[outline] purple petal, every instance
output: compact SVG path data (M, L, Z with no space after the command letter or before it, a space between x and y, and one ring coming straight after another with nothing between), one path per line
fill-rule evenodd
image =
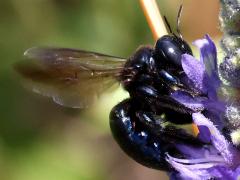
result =
M220 101L215 101L217 100L213 101L208 99L209 100L203 100L202 103L206 109L211 110L213 112L217 112L217 113L221 112L225 112L226 108L226 104L225 103Z
M196 97L194 98L188 94L184 92L180 91L177 91L173 93L172 92L171 97L172 97L177 101L189 108L195 111L200 111L204 110L204 106L202 102L204 100L200 97L198 98Z
M209 106L204 104L205 108L206 106L206 111L204 112L204 116L211 120L211 121L218 129L219 130L221 131L226 125L223 123L225 122L224 117L224 112L226 111L220 111L215 109L214 104L213 104L212 108L209 108ZM215 103L216 108L218 105L218 103Z
M187 54L183 54L185 55L182 55L182 66L184 71L190 80L192 81L196 88L200 90L204 93L208 92L207 91L207 88L204 83L204 82L206 78L205 68L203 63L197 60L192 56Z
M208 35L206 35L204 39L201 39L197 40L194 42L192 43L195 45L199 48L200 52L200 61L205 64L206 72L207 70L208 74L212 74L210 73L213 72L217 71L217 57L216 48L214 43Z
M210 143L211 140L210 136L211 138L211 134L209 130L206 126L198 126L199 132L198 136L197 137L202 141L206 143Z
M210 100L211 99L216 100L217 98L216 86L220 83L216 83L218 84L216 85L215 80L210 78L208 74L206 73L204 64L201 62L197 60L192 56L187 54L183 54L185 55L182 55L182 65L183 69L187 76L194 85L194 86L205 94L207 94Z
M208 169L215 167L215 166L220 163L215 162L211 163L199 163L193 164L181 162L179 161L183 161L186 159L180 159L174 158L167 154L167 159L166 159L174 168L176 170L179 172L179 176L183 179L195 179L197 180L206 179L206 180L211 178L212 176L208 171ZM206 158L205 160L207 160ZM190 159L189 161L191 161Z
M238 179L240 178L240 166L238 167L234 170L233 178L234 177Z
M210 131L212 136L211 137L212 143L214 146L223 157L228 164L231 165L233 164L234 160L233 153L232 148L230 144L225 138L214 125L212 122L203 115L200 113L193 113L192 117L193 117L194 122L199 126L204 126L208 127Z
M238 180L240 177L240 166L235 169L231 169L224 166L217 166L212 168L211 168L208 170L211 175L217 178L221 179L234 180Z
M217 154L216 149L211 146L197 147L195 147L187 145L181 144L177 144L176 146L178 150L184 154L185 156L186 157L192 160L194 159L198 159L209 158L209 156L216 156ZM206 158L206 154L208 155Z
M220 86L220 80L218 74L217 56L216 47L214 43L208 35L206 35L204 39L196 40L193 44L197 46L200 50L200 62L201 62L205 65L205 69L213 84L211 85L217 88Z

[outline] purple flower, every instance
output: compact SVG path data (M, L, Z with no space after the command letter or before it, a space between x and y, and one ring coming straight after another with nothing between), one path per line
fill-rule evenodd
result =
M203 97L193 97L184 92L178 91L170 95L179 102L195 111L192 115L193 122L198 126L199 130L198 138L204 142L207 142L201 147L195 147L185 144L177 144L176 147L181 152L184 157L184 159L174 157L167 154L167 160L174 170L169 173L171 179L209 179L213 178L220 179L226 179L231 180L240 178L240 152L226 138L222 133L222 129L225 124L223 116L225 111L225 103L219 99L218 92L221 86L221 81L218 74L217 55L215 45L207 34L204 39L197 40L193 43L200 49L200 61L196 60L193 56L186 54L182 55L182 66L188 79L189 86L193 87L207 96Z

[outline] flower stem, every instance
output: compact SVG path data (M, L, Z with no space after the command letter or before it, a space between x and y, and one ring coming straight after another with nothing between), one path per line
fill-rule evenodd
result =
M140 3L143 10L145 16L152 32L154 39L156 40L163 36L168 34L168 32L163 19L160 13L156 0L139 0Z

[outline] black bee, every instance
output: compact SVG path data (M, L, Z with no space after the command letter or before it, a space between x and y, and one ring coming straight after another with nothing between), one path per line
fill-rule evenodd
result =
M110 125L114 138L122 149L131 157L138 162L148 167L157 169L166 170L170 168L165 160L166 152L170 152L176 157L181 157L181 153L175 148L175 143L189 143L195 146L202 144L196 138L175 126L168 123L181 124L192 123L191 115L194 111L186 107L169 96L177 90L185 92L193 96L200 95L185 83L186 77L181 65L181 56L186 53L192 55L191 48L183 39L179 32L179 37L173 33L166 19L165 19L170 31L172 35L166 35L162 37L156 42L155 47L143 46L138 49L130 58L126 59L87 51L63 48L31 48L24 53L25 60L16 64L16 70L31 82L34 91L44 95L52 97L55 102L61 105L74 108L86 108L102 93L120 83L125 90L129 92L129 98L121 102L113 108L110 114ZM178 24L181 11L181 7L178 16Z
M165 160L165 152L170 152L177 156L181 156L175 147L175 143L187 142L199 146L199 142L192 136L173 126L168 126L164 127L164 122L169 122L177 124L182 124L191 123L192 120L191 115L193 111L171 98L169 95L177 90L185 91L194 96L193 91L183 84L181 80L185 76L181 64L181 54L193 54L188 44L179 37L167 35L159 39L156 44L154 49L149 47L142 47L138 49L132 57L128 59L120 73L120 81L123 86L129 93L130 97L113 108L110 115L110 125L114 137L123 150L130 156L138 162L148 167L164 170L169 168Z
M185 91L191 93L192 91L182 83L181 78L184 74L181 64L181 55L185 53L192 54L189 45L178 36L167 35L160 38L157 42L154 48L150 47L142 47L137 50L131 58L125 59L87 51L62 48L31 48L24 53L25 60L20 62L16 66L16 70L25 77L32 82L33 90L44 95L52 97L55 102L61 105L76 108L84 108L89 106L96 98L100 94L110 87L120 83L125 90L129 92L130 97L116 105L112 110L110 114L110 126L114 137L123 150L134 159L144 165L153 168L160 169L164 169L168 168L167 164L164 159L166 151L174 153L175 157L178 152L174 147L174 143L185 141L196 144L196 139L190 135L173 126L164 126L164 122L171 122L177 124L191 123L191 116L192 110L172 99L169 95L177 90Z

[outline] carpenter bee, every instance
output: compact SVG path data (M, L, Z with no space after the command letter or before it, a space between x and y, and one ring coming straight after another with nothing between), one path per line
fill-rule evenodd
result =
M188 108L168 96L175 91L180 90L188 92L193 95L192 91L182 83L180 77L184 75L180 62L182 53L192 54L191 50L188 44L179 37L171 35L167 35L160 38L157 42L154 48L146 46L140 47L130 58L126 59L87 51L63 48L43 48L35 47L28 50L24 53L25 60L18 63L15 67L20 74L32 82L34 91L44 95L52 97L55 102L61 105L74 108L86 108L95 100L97 96L109 88L120 83L125 90L129 92L130 97L116 105L112 110L110 114L110 126L114 137L123 150L135 160L146 166L158 169L166 169L167 167L164 157L164 152L172 148L170 152L177 153L171 144L173 144L177 141L182 141L195 142L194 137L172 126L163 127L164 122L172 122L176 124L180 124L191 123L191 116L192 110Z
M88 51L63 48L47 48L35 47L28 50L24 53L25 60L18 63L15 67L20 74L32 82L34 91L47 96L52 97L55 102L61 105L74 108L86 108L102 93L109 88L119 84L129 93L129 98L121 102L113 108L110 114L110 125L113 136L121 148L131 157L138 162L148 167L152 168L165 170L170 168L165 160L165 152L169 152L173 153L175 157L181 156L174 144L178 142L190 143L197 146L200 142L196 138L182 130L167 123L181 124L192 123L191 115L193 111L169 96L177 90L185 92L192 96L199 95L184 83L185 75L181 65L181 56L186 53L193 55L190 47L181 37L171 33L171 35L166 35L158 39L154 47L144 46L138 48L134 54L128 59L121 58Z

